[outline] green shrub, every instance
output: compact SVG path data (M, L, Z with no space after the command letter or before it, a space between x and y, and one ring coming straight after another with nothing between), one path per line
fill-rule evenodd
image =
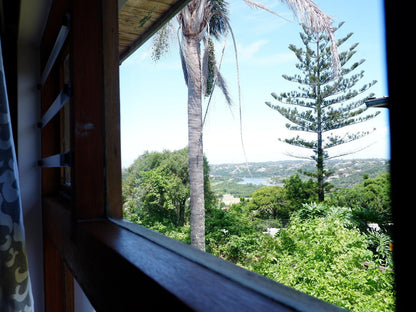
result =
M350 188L343 189L330 195L328 200L332 205L348 207L352 208L357 213L357 217L366 222L374 222L381 225L392 222L390 188L390 174L382 174L374 178L370 178L365 174L361 183Z
M339 216L347 210L321 205L306 205L303 212L311 210L315 217L304 219L297 216L292 219L288 228L279 232L271 249L269 242L268 252L256 262L246 263L247 267L252 270L284 284L350 310L355 311L389 311L394 308L393 271L391 266L381 267L377 257L370 249L368 237L356 228L346 226L346 220Z

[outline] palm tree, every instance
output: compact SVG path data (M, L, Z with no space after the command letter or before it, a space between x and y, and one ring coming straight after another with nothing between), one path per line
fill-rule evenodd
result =
M215 75L211 75L209 80L207 76L208 72L202 77L201 51L200 42L203 41L205 46L203 62L204 70L208 69L209 64L216 66L208 61L212 47L210 43L209 35L219 36L226 31L227 27L225 12L219 12L222 4L225 10L225 1L192 0L178 15L178 20L182 31L181 46L181 57L184 75L188 88L188 136L189 158L190 192L191 224L191 245L201 250L205 251L205 216L204 193L203 162L202 125L202 91L207 89L207 82L213 79Z
M188 87L188 137L189 159L190 192L191 226L191 245L201 250L205 251L205 216L204 193L203 152L202 132L203 128L202 115L202 95L211 93L214 83L220 87L226 97L228 104L230 100L223 80L215 63L211 35L217 39L231 31L228 20L227 2L223 0L192 0L177 16L181 32L179 43L182 65L185 81ZM332 20L329 15L324 13L310 0L280 0L287 4L300 21L315 32L326 32L331 40L331 49L333 53L333 68L336 76L339 66L336 45L332 30ZM159 42L154 49L154 59L160 57L161 51L166 49L166 40L160 38L166 35L166 29L163 28L155 42ZM248 5L266 10L276 15L277 14L261 4L250 0L244 0ZM204 51L201 55L201 42L204 42Z

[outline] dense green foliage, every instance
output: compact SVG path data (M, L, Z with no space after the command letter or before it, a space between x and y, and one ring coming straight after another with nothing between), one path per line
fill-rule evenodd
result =
M123 182L123 205L125 218L133 222L147 224L157 222L161 222L166 225L181 226L185 225L185 221L189 214L189 175L188 152L187 148L173 152L165 151L161 153L155 152L147 152L138 158L127 170L127 176ZM208 207L215 205L216 199L210 188L210 184L208 176L208 163L204 157L204 163L205 205Z
M288 229L279 231L275 239L269 240L263 248L267 248L268 253L258 261L253 261L246 264L248 268L282 283L350 310L361 311L378 311L389 310L393 308L394 300L392 289L393 281L393 273L390 266L387 270L378 264L376 255L368 248L369 240L367 236L354 227L343 208L330 207L321 205L304 206L309 216L305 219L296 215L292 217ZM310 213L316 209L329 211L323 215Z
M262 187L252 193L250 199L241 198L239 203L225 209L219 205L210 189L207 169L205 191L208 201L206 205L206 250L210 253L284 284L353 311L389 311L394 309L393 267L388 226L391 222L389 189L390 185L389 175L385 174L372 178L365 176L360 184L332 193L324 203L316 204L316 182L311 179L303 180L296 174L284 180L284 187L276 186ZM125 218L185 243L190 243L189 205L189 183L186 177L187 165L187 153L185 149L176 152L145 153L127 171L123 187ZM368 223L377 223L381 229L369 228ZM276 231L271 234L271 227Z
M253 193L251 197L252 197L248 205L249 209L253 211L254 216L264 219L289 219L289 213L288 206L286 202L286 189L278 186L267 186L261 188Z
M382 232L368 231L362 232L351 209L319 204L303 204L299 210L292 213L290 221L286 228L281 228L275 237L255 231L255 219L250 215L249 201L234 206L227 212L218 212L217 221L227 216L227 222L222 224L207 235L210 239L207 243L207 251L274 280L332 303L353 311L390 311L394 308L393 273L389 245L391 241L388 235Z
M289 210L293 211L299 208L303 204L307 202L312 202L317 200L317 194L316 190L318 184L311 179L304 181L300 178L298 174L295 175L291 175L289 179L284 179L284 186L286 190L286 195L288 202Z
M392 223L390 191L390 174L382 174L373 179L368 177L368 175L364 175L361 183L351 188L346 189L342 189L337 192L333 193L328 201L331 203L335 203L341 206L353 208L360 217L360 219L368 223L376 223L386 227L390 223Z

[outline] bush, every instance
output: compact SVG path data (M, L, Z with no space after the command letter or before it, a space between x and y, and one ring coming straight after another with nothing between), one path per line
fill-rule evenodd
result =
M248 205L249 210L253 211L258 218L265 219L277 218L284 219L288 219L290 211L286 198L286 192L283 187L275 186L265 186L253 192L251 196L252 198Z
M293 217L288 228L279 232L271 246L269 241L268 252L256 262L246 263L248 268L284 284L350 310L357 311L388 311L394 308L393 273L391 266L380 267L378 257L369 248L371 244L367 236L351 226L347 209L313 204L315 205L305 205L298 215ZM306 211L311 211L314 216L307 218L298 217Z
M381 266L393 267L392 254L390 247L392 241L389 235L381 231L369 230L367 236L369 245L369 249L373 251L375 259Z
M163 223L159 222L155 222L151 224L143 224L143 225L152 230L160 233L173 239L189 244L191 243L190 234L190 226L189 224L182 226L178 227L174 225L167 222Z
M392 222L390 190L390 174L383 174L371 179L366 174L363 178L363 180L360 184L350 188L340 190L332 194L328 200L330 204L339 206L350 207L357 212L357 216L359 217L367 223L372 222L382 225Z
M274 238L259 231L249 231L250 224L254 227L256 222L252 222L247 218L240 220L231 212L217 211L213 223L220 220L221 227L208 227L215 232L207 233L207 245L213 254L286 285L352 311L389 311L394 308L393 273L391 259L391 252L388 248L389 236L380 232L367 233L361 232L355 223L351 209L313 203L303 205L292 217L287 229L281 229ZM243 225L244 230L239 230L238 224Z
M217 208L212 208L207 211L206 216L206 251L218 256L221 254L220 247L227 244L233 236L239 237L249 235L254 233L254 229L249 218L239 214L239 212L233 210L227 211ZM235 258L233 255L230 259L227 252L222 257L231 261L231 258Z

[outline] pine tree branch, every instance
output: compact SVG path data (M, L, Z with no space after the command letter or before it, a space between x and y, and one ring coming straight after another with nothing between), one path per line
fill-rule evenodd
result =
M352 134L346 133L343 137L335 135L336 136L331 136L325 139L325 141L329 139L329 143L326 143L324 147L326 149L328 149L352 142L363 138L371 134L376 130L374 129L371 131L363 131L356 133Z
M313 158L310 156L305 156L297 155L287 151L283 151L283 154L287 156L293 157L293 158L306 160L310 160Z
M332 156L331 156L327 158L328 160L332 159L349 155L362 151L368 148L376 143L377 142L373 142L373 143L366 145L368 146L361 147L352 151L346 152Z
M294 109L287 109L277 105L275 106L271 105L269 102L265 102L268 106L277 111L284 117L297 126L293 126L287 123L287 127L291 129L294 127L300 128L300 131L315 132L316 124L313 116L311 111L303 112L298 112L296 108Z
M289 139L283 139L283 141L280 137L279 140L280 141L293 146L309 149L314 150L318 147L317 146L316 141L307 141L303 139L299 136Z
M346 120L342 122L338 122L337 124L333 123L333 124L328 123L324 126L322 131L325 132L342 128L347 126L356 125L356 124L364 122L374 118L380 114L379 110L378 112L376 112L376 113L362 117L357 118L353 118Z
M334 33L334 29L332 26L332 18L328 15L323 12L310 0L284 0L292 10L298 17L301 22L315 33L319 33L323 32L328 35L331 46L332 61L333 73L335 77L340 76L340 70L341 66L339 57L338 52L337 43L335 39Z
M324 107L327 107L336 104L341 104L354 98L359 95L363 94L377 82L378 81L374 80L368 84L366 84L361 88L357 91L358 90L354 90L349 92L345 95L329 100L324 100ZM374 96L373 92L372 94L368 95L365 99L357 101L359 102L363 102L363 103L369 98ZM336 95L341 93L345 93L345 90L340 90L339 92L332 94L326 97L332 96L336 96Z

